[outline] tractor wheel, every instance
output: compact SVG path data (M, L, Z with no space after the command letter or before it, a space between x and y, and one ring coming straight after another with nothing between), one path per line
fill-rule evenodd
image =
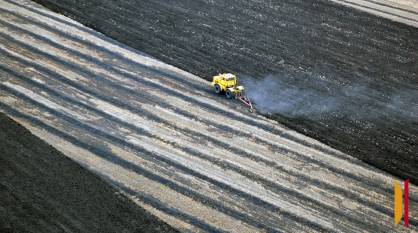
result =
M214 90L216 94L220 94L222 90L219 84L215 84L214 86Z
M234 96L232 91L228 89L227 88L226 94L226 98L230 99L234 98L232 97Z

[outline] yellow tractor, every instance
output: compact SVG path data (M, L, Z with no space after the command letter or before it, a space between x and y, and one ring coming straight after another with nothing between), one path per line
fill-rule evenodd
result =
M229 73L223 73L225 74L220 74L213 77L212 85L216 94L226 93L225 94L226 98L230 99L234 98L239 100L245 104L246 106L250 108L250 111L253 111L253 107L251 101L244 94L244 87L242 86L238 86L237 79L236 75Z
M219 94L224 93L228 99L230 99L242 93L245 87L241 86L237 86L237 79L236 75L228 73L224 73L226 74L220 74L213 77L212 85L213 85L215 93Z

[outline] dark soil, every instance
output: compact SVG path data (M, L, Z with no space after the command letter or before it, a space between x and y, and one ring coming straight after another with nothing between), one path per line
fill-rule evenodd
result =
M33 135L23 127L0 112L0 232L120 232L177 232L169 226L141 208L94 175L90 173L52 147Z
M300 90L319 89L327 96L341 95L337 91L344 87L366 86L365 98L343 94L343 108L323 113L320 117L298 116L273 111L270 116L292 128L297 130L402 178L410 177L416 185L418 180L418 110L416 115L418 95L414 91L418 90L418 29L322 0L245 1L183 0L174 1L158 0L143 1L123 0L119 1L109 0L35 0L48 8L68 16L117 40L175 66L208 79L215 73L228 71L257 78L272 74L280 79L282 73L293 77ZM393 109L381 108L397 98L398 94L408 93L408 101ZM321 78L327 84L312 86L304 81Z

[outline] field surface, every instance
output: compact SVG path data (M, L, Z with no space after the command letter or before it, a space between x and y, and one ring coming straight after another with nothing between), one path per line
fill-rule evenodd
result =
M33 135L29 131L0 112L0 232L4 233L23 232L41 232L46 233L71 232L176 232L175 230L160 220L143 210L119 192L68 158L51 146Z
M75 19L83 24L169 64L209 80L211 76L220 72L229 71L240 75L259 110L289 127L402 178L411 178L412 182L418 184L418 7L417 1L369 0L288 0L280 1L236 0L232 1L196 0L167 1L163 0L139 1L126 0L122 1L36 0L51 9Z
M418 1L414 0L331 0L331 1L366 12L382 17L418 28Z
M1 0L0 8L0 109L69 157L116 187L139 205L181 231L236 232L351 232L370 231L375 232L418 231L418 188L411 184L410 199L410 229L393 225L392 188L394 177L344 153L294 131L257 113L250 113L237 103L212 94L208 81L129 48L68 18L56 14L36 4L23 0L13 1Z

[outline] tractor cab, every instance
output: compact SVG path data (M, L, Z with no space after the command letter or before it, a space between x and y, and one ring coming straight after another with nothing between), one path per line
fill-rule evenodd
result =
M225 91L225 88L229 88L234 87L237 85L237 79L236 75L228 73L224 74L221 74L217 76L215 76L213 81L221 86L223 90L221 91Z
M245 104L246 106L250 108L250 111L253 111L253 107L251 102L248 97L247 98L244 94L244 87L242 86L238 86L237 79L236 75L229 73L224 73L226 74L221 74L214 76L213 77L212 83L211 83L214 89L215 93L219 94L224 93L225 93L226 98L230 99L234 98L239 100Z

